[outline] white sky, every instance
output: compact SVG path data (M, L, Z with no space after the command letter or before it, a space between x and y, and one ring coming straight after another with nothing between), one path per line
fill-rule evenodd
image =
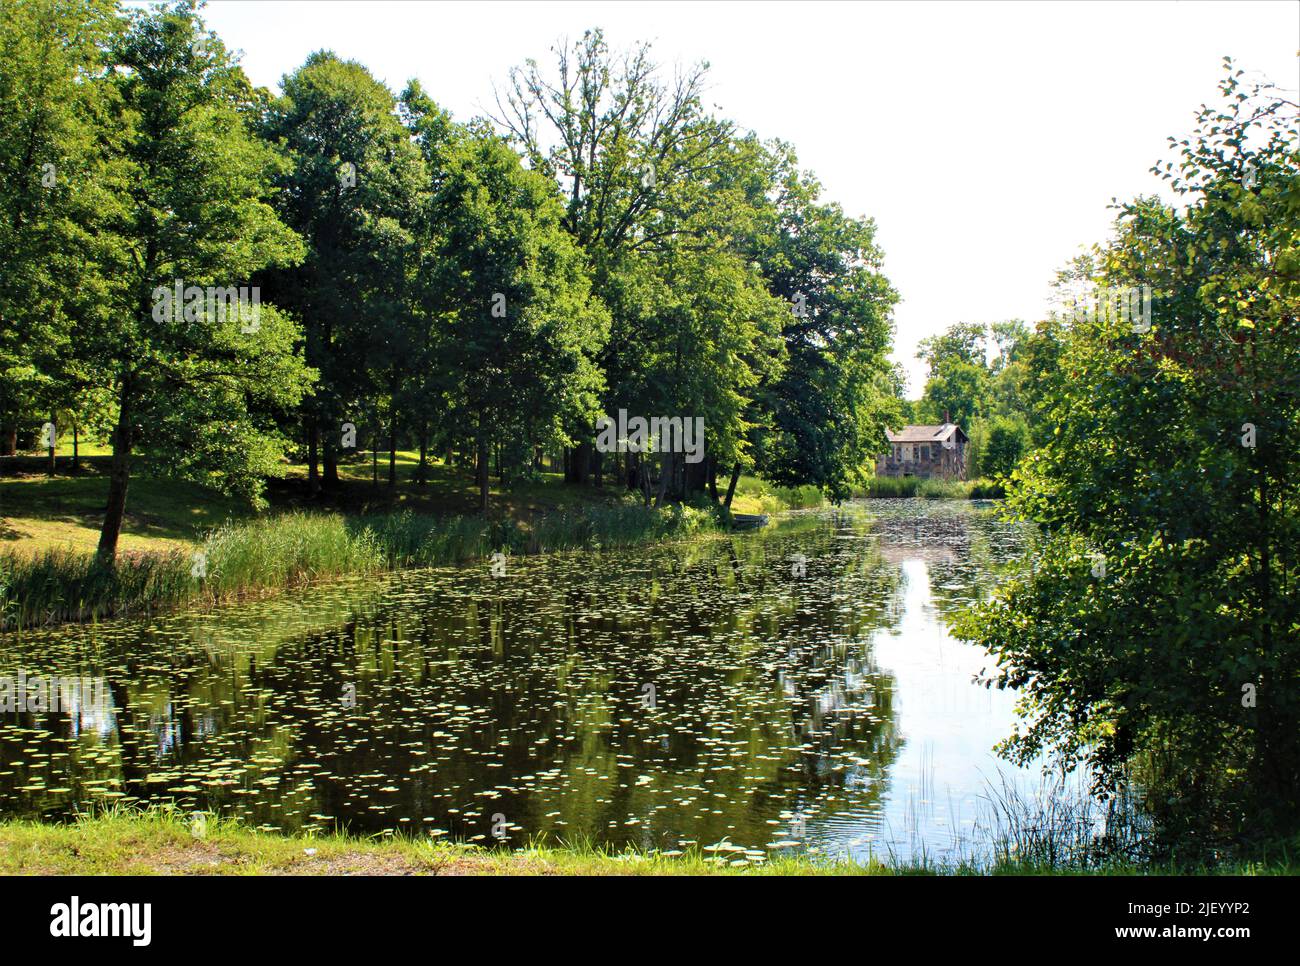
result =
M989 322L1018 316L1032 322L1045 314L1049 282L1079 247L1104 238L1111 223L1110 200L1160 190L1149 166L1167 156L1166 135L1189 133L1197 106L1216 99L1223 55L1289 89L1300 87L1300 3L1290 0L1255 2L1064 3L558 2L243 2L210 0L202 15L231 48L244 51L243 65L254 84L274 87L313 50L325 48L361 62L397 93L412 75L460 120L492 109L492 86L530 55L545 64L554 41L600 25L613 47L650 39L660 63L710 61L710 101L743 127L787 140L848 214L874 216L889 278L901 294L894 357L909 367L911 396L921 394L924 369L914 358L916 342L958 321Z

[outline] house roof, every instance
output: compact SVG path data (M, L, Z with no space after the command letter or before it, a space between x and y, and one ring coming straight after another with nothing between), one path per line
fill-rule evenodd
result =
M911 425L905 426L897 433L886 429L887 437L891 443L911 443L943 441L948 440L954 433L965 439L965 434L958 425L951 423L947 423L940 425Z

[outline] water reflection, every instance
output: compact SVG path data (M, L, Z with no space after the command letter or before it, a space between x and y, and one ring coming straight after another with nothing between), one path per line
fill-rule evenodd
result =
M0 641L0 672L105 675L113 708L100 723L22 712L0 718L0 811L55 818L98 801L172 800L185 808L224 811L269 829L346 826L357 833L400 829L491 843L494 828L512 845L536 837L666 849L730 842L741 862L773 849L940 854L952 848L997 765L989 749L1011 729L1012 697L971 683L984 658L947 635L943 615L988 591L997 565L1020 547L1021 534L977 505L874 500L842 511L806 513L780 531L684 545L511 560L505 578L493 578L488 567L414 572L340 585L216 613L114 623Z

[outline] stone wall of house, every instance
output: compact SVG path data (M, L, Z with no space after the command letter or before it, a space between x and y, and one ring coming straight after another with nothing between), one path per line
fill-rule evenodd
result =
M957 446L947 450L939 442L921 443L896 443L891 445L890 451L878 459L876 473L880 476L900 477L909 475L924 478L965 479L965 443L959 440ZM902 459L903 447L911 447L912 459Z

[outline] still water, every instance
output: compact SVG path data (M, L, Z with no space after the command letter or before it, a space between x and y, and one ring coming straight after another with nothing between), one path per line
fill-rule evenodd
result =
M337 584L208 612L0 638L0 675L98 676L107 680L105 705L0 714L0 814L57 819L96 802L172 801L184 809L226 813L267 829L346 828L357 834L394 830L509 846L539 838L666 850L724 844L727 856L756 858L786 849L832 855L956 856L979 853L990 786L1007 780L1032 789L1039 772L1011 768L991 751L1013 728L1015 696L975 684L988 655L951 637L945 622L962 607L990 593L999 565L1022 551L1024 534L980 502L883 500L800 514L767 532L625 550L510 559L501 577L488 565L418 571Z

